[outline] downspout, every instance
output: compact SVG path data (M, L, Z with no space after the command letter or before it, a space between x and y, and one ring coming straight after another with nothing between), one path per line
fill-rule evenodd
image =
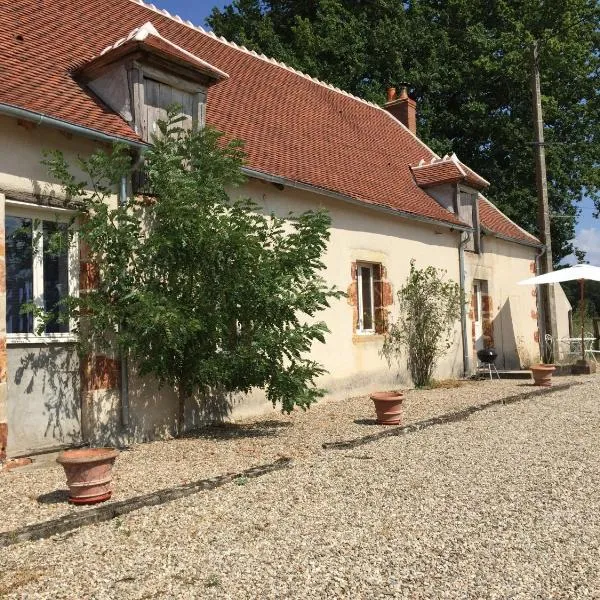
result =
M464 248L471 238L472 232L462 232L461 239L458 247L459 255L459 282L461 297L461 332L462 340L463 362L463 376L468 377L471 373L468 346L468 341L467 322L465 284L465 267Z
M545 324L544 303L540 301L541 297L541 286L536 284L536 303L538 311L538 330L540 334L538 342L540 354L540 360L544 361L545 357L545 336L546 338ZM546 252L546 247L544 244L539 250L539 251L536 255L535 260L536 276L540 274L541 268L541 258ZM552 349L554 354L554 341L553 339Z
M129 426L130 420L129 385L129 378L128 357L126 353L121 351L120 363L121 373L121 422L124 427ZM125 204L127 200L127 193L128 175L123 175L120 182L120 186L118 198L121 206ZM131 167L130 172L136 171L143 163L145 148L141 148L137 158Z
M130 420L129 391L128 382L128 358L126 353L122 349L120 353L121 381L121 422L124 427L128 427ZM122 206L127 202L127 176L123 175L120 182L119 199L119 204Z

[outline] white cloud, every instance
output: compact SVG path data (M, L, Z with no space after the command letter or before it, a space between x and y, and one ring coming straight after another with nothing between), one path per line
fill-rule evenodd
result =
M578 231L575 237L574 242L574 246L586 252L586 260L590 263L594 265L600 266L600 229L592 228L585 228Z

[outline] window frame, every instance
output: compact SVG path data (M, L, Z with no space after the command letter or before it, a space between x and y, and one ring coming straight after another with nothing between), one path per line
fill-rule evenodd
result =
M42 206L6 199L5 204L5 218L10 217L32 219L32 230L33 251L32 264L33 302L40 308L44 309L44 283L43 222L68 223L77 213L76 211L60 208ZM69 342L77 341L77 337L73 330L77 324L76 319L69 319L69 331L62 333L47 333L37 334L37 330L41 323L40 319L34 315L32 332L6 334L7 343L20 343ZM72 234L67 256L68 266L68 275L69 295L77 297L79 293L79 241L76 227Z
M356 262L356 271L358 310L358 320L356 330L357 335L372 335L376 334L375 315L375 289L374 270L375 264L366 262ZM371 307L370 305L372 327L366 330L363 326L363 288L362 269L364 268L368 268L370 272L371 289L370 291Z

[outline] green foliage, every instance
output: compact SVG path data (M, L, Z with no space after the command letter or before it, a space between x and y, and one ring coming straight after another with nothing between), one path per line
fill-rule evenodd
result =
M533 39L539 39L549 196L552 214L553 257L556 263L573 251L572 243L578 201L587 193L600 210L600 173L597 167L600 154L600 96L598 92L600 4L595 0L526 0L490 2L483 0L413 0L406 2L398 0L236 0L222 10L215 8L208 20L216 33L273 57L367 99L382 103L387 85L410 80L418 103L419 134L438 154L455 151L462 160L492 183L488 196L511 218L534 234L537 230L537 219L530 82L530 49Z
M461 295L459 285L451 280L445 280L445 271L430 266L422 269L416 269L414 258L411 262L410 272L405 285L397 292L400 313L396 322L391 324L383 345L382 352L391 367L392 362L400 362L406 352L407 366L416 388L432 386L432 376L438 359L446 353L453 343L456 323L460 316Z
M600 317L600 282L590 281L586 281L584 290L585 296L585 316L591 318L596 317ZM566 281L561 284L572 307L573 311L573 323L579 323L580 317L580 286L578 281ZM576 312L578 316L576 322Z
M239 142L224 142L220 132L207 128L197 131L184 131L171 110L168 123L160 123L161 132L145 155L145 169L154 197L144 202L132 196L116 207L110 197L122 176L131 169L131 159L124 146L116 146L110 154L99 152L79 163L94 185L92 193L86 192L86 184L75 180L62 154L53 151L45 161L53 176L62 182L71 198L81 203L83 215L78 232L99 272L98 288L67 301L73 317L85 316L79 327L83 346L107 347L130 355L142 375L151 375L179 390L181 404L194 393L248 392L253 388L264 388L270 401L289 413L296 406L306 408L325 392L315 386L315 378L325 372L321 365L305 357L314 341L324 342L327 326L314 317L341 293L327 286L319 274L324 266L321 259L329 238L330 217L323 211L309 211L286 219L262 214L259 207L249 199L231 200L226 190L241 183L243 154ZM184 410L180 404L180 423Z

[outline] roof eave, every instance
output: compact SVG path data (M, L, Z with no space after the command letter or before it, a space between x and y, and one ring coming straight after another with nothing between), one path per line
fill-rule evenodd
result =
M463 225L412 213L361 200L324 188L253 169L243 167L242 171L249 177L289 186L293 188L320 194L332 198L363 208L370 209L408 219L446 228L455 231L473 231L473 228L465 224Z
M96 129L82 126L71 122L47 115L43 113L21 108L16 106L4 103L0 103L0 115L3 115L33 122L37 125L47 125L53 127L92 139L108 143L124 143L130 146L138 148L148 148L150 144L121 136L108 134Z
M536 242L533 240L529 241L524 239L508 236L494 231L482 225L482 230L487 234L500 239L510 242L532 247L538 248L542 248L545 246L540 241Z

